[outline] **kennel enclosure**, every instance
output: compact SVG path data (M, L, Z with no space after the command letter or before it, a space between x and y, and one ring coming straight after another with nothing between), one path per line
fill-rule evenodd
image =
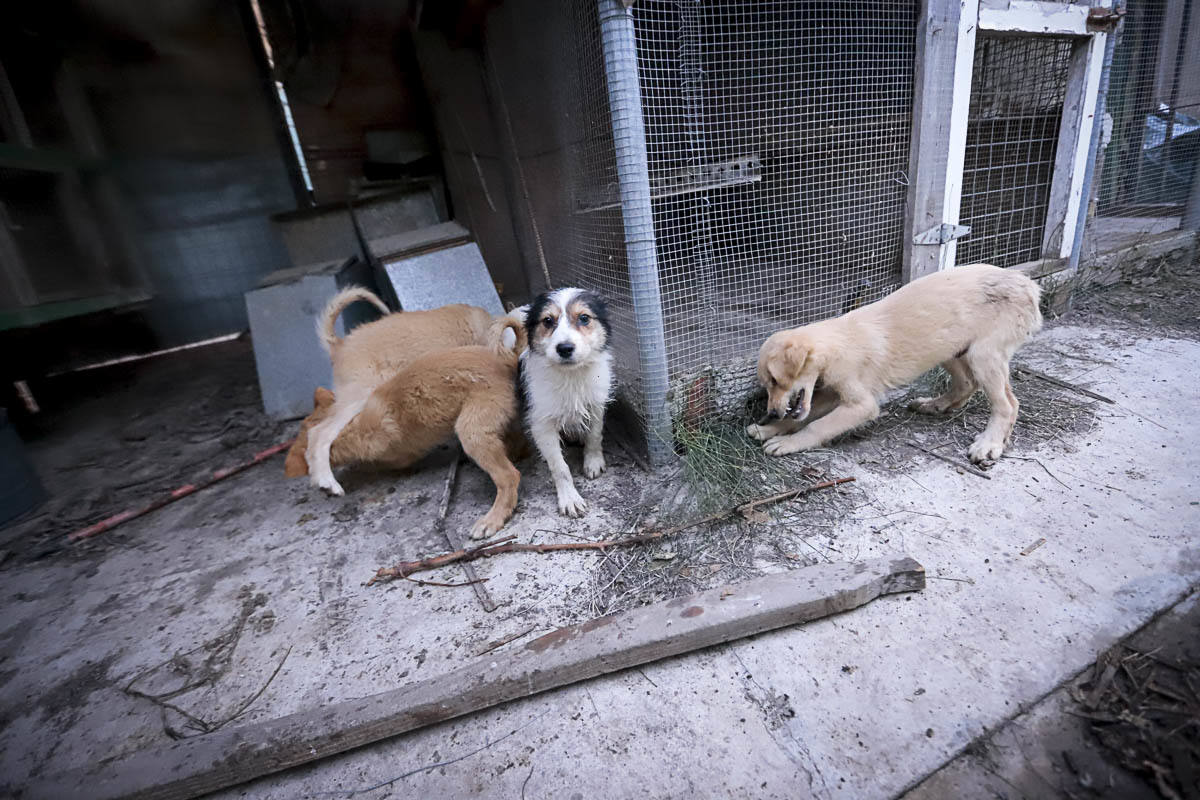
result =
M720 419L746 418L754 401L756 349L770 332L845 313L929 272L981 260L1040 276L1071 266L1086 216L1093 154L1106 143L1096 122L1106 58L1125 6L1022 0L886 0L868 3L845 0L574 0L549 6L525 0L510 0L489 15L482 80L513 167L510 197L532 285L582 285L602 291L611 301L619 392L643 425L652 458L666 459L690 428ZM449 134L446 150L472 152ZM463 157L459 170L466 176L477 166Z

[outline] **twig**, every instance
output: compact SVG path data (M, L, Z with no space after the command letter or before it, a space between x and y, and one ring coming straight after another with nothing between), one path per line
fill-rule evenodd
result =
M447 473L443 494L439 507L436 525L449 547L457 549L463 546L462 538L447 529L445 523L450 502L456 485L459 466L462 456L461 450L456 449ZM470 563L463 563L463 572L468 581L458 585L470 585L485 612L490 613L496 609L497 605Z
M416 572L431 570L448 564L466 562L514 552L539 553L579 550L602 550L612 547L625 547L662 539L699 526L727 518L760 505L792 499L806 493L854 481L853 477L835 479L756 500L700 518L665 530L645 533L623 538L594 541L567 542L540 544L529 544L512 541L516 536L510 536L492 543L466 549L460 549L434 557L414 561L402 562L392 567L380 568L366 585L372 585L377 581L404 578Z
M216 723L213 723L206 732L214 731L240 717L265 691L274 680L279 673L293 648L289 647L272 673L265 683L233 713Z
M1014 369L1045 381L1052 384L1078 393L1109 404L1116 404L1114 400L1069 382L1065 381L1042 372L1025 366L1020 366L1014 365Z
M509 643L525 636L537 629L537 626L531 626L523 631L489 642L484 648L476 653L476 656L481 656L493 651Z
M258 464L279 453L286 451L292 445L293 439L278 444L257 453L249 460L235 466L216 470L211 478L198 484L186 484L177 488L166 495L141 508L125 510L68 535L67 542L74 542L100 534L131 520L152 512L202 490Z
M460 455L457 451L451 461L447 474L442 498L439 506L437 518L439 527L444 526L448 511L449 505L456 483Z
M526 787L528 783L531 778L534 771L534 765L535 764L531 763L530 770L528 774L522 784L521 789L521 800L525 800Z
M975 580L972 578L960 578L944 576L926 576L927 579L932 580L941 580L966 583L971 585L975 585Z
M1020 555L1027 556L1040 547L1045 544L1047 540L1044 538L1039 538L1020 552Z
M1050 477L1065 488L1070 489L1071 487L1060 479L1046 467L1046 465L1037 458L1017 456L1008 456L1011 458L1019 460L1030 461L1038 464L1047 474Z
M985 472L971 465L956 460L910 441L906 443L911 447L963 470L979 477L990 480L992 477Z
M549 709L533 719L505 734L493 740L487 742L478 748L458 757L410 770L395 777L364 788L349 790L338 790L319 792L316 796L352 796L372 791L390 785L413 775L437 769L457 763L473 756L511 737L539 721L550 713Z
M460 587L473 586L487 581L490 578L478 578L463 582L454 583L446 582L428 581L405 576L404 579L422 586L428 586L454 588Z

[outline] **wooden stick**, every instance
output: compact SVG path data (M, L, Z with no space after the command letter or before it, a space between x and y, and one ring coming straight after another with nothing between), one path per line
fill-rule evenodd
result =
M1013 366L1016 370L1027 374L1052 384L1078 393L1109 404L1116 404L1114 400L1085 388L1079 386L1052 376L1037 370L1024 366Z
M908 446L912 447L929 455L970 473L978 476L982 478L990 480L992 477L985 472L971 465L956 460L915 443L909 440Z
M627 611L553 631L507 653L490 654L456 670L369 697L331 704L264 722L225 729L99 763L75 772L54 774L27 788L22 798L88 797L97 800L132 798L189 799L520 698L688 652L853 609L882 595L923 589L925 582L924 568L910 557L811 566Z
M463 548L465 542L457 532L451 532L445 524L450 501L456 484L459 465L462 457L462 452L457 449L448 470L442 499L439 507L437 524L450 548L455 550ZM466 585L470 584L485 613L496 611L497 605L484 585L484 580L479 578L470 562L463 562L462 566L463 572L467 579Z
M475 654L478 657L486 654L503 646L527 635L537 629L537 626L533 626L514 634L489 642L486 646Z
M197 492L206 489L219 482L263 462L269 458L290 448L294 440L290 440L275 445L257 453L249 460L234 466L216 470L210 479L197 484L185 484L145 506L135 509L125 510L68 535L66 540L73 542L92 537L168 505Z
M439 568L454 563L462 563L514 552L539 553L585 550L602 550L611 547L624 547L662 539L701 525L721 520L761 505L793 499L803 494L853 481L853 476L831 480L762 498L728 509L665 530L645 533L618 539L538 544L527 544L510 541L513 537L469 549L463 549L433 557L412 561L401 562L391 567L380 568L374 577L367 581L368 586L380 581L406 577L416 572Z

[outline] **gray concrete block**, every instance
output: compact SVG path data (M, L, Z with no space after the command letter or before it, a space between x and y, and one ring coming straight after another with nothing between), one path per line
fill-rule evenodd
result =
M505 312L488 269L477 245L473 241L452 247L384 261L381 266L402 310L424 310L452 303L465 303L481 307L497 316Z
M268 276L261 287L246 293L245 298L264 410L274 420L301 418L311 412L313 391L318 386L332 387L332 374L329 356L321 346L315 331L316 319L330 298L340 289L352 283L372 287L368 268L357 260L284 270ZM355 303L336 322L337 335L342 336L355 326L378 316L366 303Z

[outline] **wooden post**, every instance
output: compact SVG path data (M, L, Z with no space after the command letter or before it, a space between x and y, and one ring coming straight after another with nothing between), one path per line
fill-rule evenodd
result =
M903 278L907 282L933 272L951 268L955 261L955 241L940 244L916 244L913 238L942 224L957 224L959 220L969 104L978 14L978 0L922 0L918 18L912 135L910 149L909 185L906 215Z
M924 568L910 557L851 563L819 564L620 613L553 631L509 653L488 656L452 672L369 697L346 701L264 722L191 738L70 773L53 776L21 792L21 798L165 798L185 800L516 699L642 664L856 608L884 594L924 589Z
M1066 258L1070 256L1083 195L1083 187L1095 115L1097 98L1107 37L1106 33L1095 33L1087 38L1077 41L1072 52L1045 226L1042 258Z

